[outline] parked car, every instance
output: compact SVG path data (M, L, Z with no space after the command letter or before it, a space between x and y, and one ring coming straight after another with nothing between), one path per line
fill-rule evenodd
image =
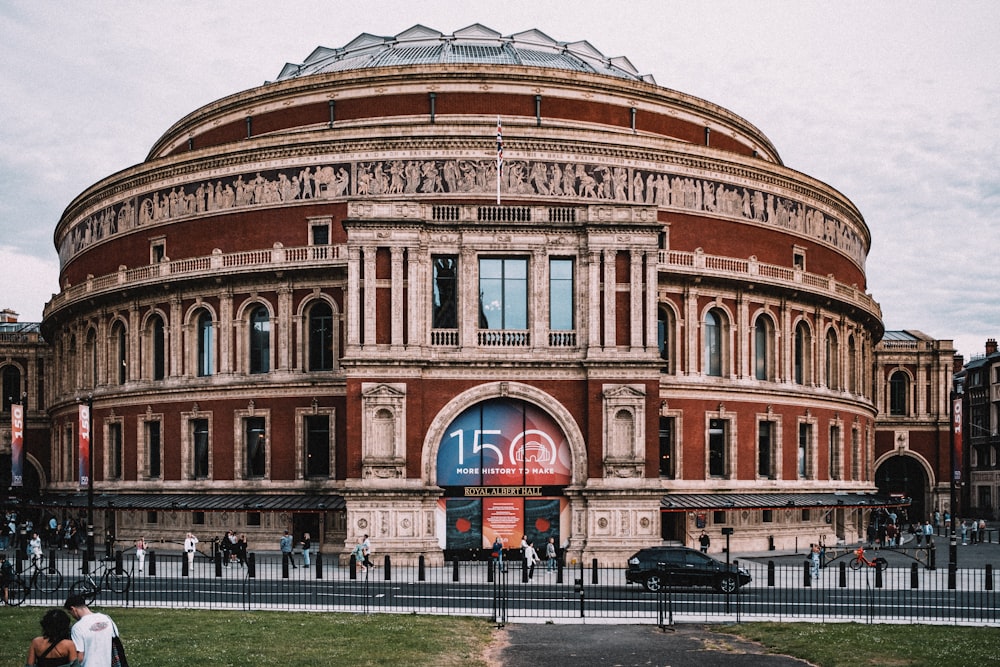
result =
M629 558L626 573L626 583L640 583L649 591L655 592L666 586L710 586L721 592L731 593L752 580L748 571L733 564L724 563L697 550L685 547L658 546L642 549Z

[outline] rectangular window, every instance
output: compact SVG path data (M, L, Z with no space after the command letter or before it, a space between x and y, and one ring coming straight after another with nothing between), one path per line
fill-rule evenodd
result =
M330 228L328 224L312 224L310 227L311 241L311 245L317 246L328 245L330 242Z
M832 481L841 479L842 472L841 451L842 447L841 442L840 427L836 425L831 425L829 431L829 477Z
M572 259L558 259L552 258L550 262L549 283L549 312L550 316L549 329L554 330L574 330L574 271Z
M810 521L810 509L802 509L801 512L801 521L806 522Z
M244 420L244 429L246 452L246 478L261 478L266 476L266 425L264 417L251 417Z
M161 422L157 421L150 421L145 423L146 441L146 448L148 460L148 476L153 479L157 479L161 477Z
M659 417L659 475L664 478L673 479L675 476L674 459L674 425L675 417Z
M246 525L249 526L259 527L261 524L261 512L248 512L246 519Z
M758 424L758 469L757 473L758 477L770 479L774 477L773 456L774 458L773 447L774 422L760 420Z
M433 299L432 329L457 329L458 325L457 313L458 309L457 299L458 293L458 255L437 255L432 257L433 275L432 295Z
M161 237L150 240L150 264L158 264L164 261L166 257L166 243L165 238Z
M307 478L323 477L327 479L330 475L330 420L328 415L307 415L304 420L305 436L305 474Z
M720 478L725 477L726 473L726 424L725 420L717 419L711 419L709 426L709 477Z
M146 511L146 524L158 524L158 513L155 511Z
M191 419L193 451L193 474L196 479L206 479L209 475L209 434L208 419Z
M491 259L483 258L479 261L480 276L479 281L480 307L479 311L479 328L495 330L526 330L528 322L528 260L521 258Z
M773 510L769 509L763 509L762 512L762 523L769 523L773 522Z
M197 525L205 525L205 513L202 511L197 511L192 513L192 524Z
M861 471L861 458L860 435L860 431L856 428L852 428L852 439L851 454L852 458L851 465L851 480L859 480Z
M808 464L809 444L811 437L811 424L799 423L799 432L797 456L797 467L798 477L803 479L808 477Z
M122 439L122 426L121 422L108 423L108 477L111 479L121 479L122 475L122 452L123 448Z
M727 516L725 511L713 511L713 524L725 524Z

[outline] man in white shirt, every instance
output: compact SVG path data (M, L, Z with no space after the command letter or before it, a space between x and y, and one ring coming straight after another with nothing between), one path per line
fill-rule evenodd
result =
M82 667L111 667L112 641L113 637L118 635L118 630L111 618L104 614L91 611L81 595L70 595L63 606L77 622L72 627L71 636L78 653L78 658Z
M199 541L197 537L193 533L189 532L186 536L184 543L184 549L188 561L189 571L193 568L196 546Z

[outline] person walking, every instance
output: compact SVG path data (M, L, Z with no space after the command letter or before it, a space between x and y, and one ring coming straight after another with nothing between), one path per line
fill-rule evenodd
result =
M34 638L30 644L27 658L25 663L26 667L59 667L70 664L76 665L78 653L76 647L71 638L71 624L69 616L62 609L51 609L43 615L40 621L42 634Z
M535 567L535 566L540 560L532 542L527 542L524 548L524 558L525 566L528 570L528 579L532 579Z
M147 549L144 537L140 536L135 543L135 551L139 573L143 572Z
M503 572L503 541L500 535L497 533L492 548L493 557L496 558L498 570Z
M813 580L817 579L820 571L821 551L819 544L812 544L810 551L810 575Z
M557 568L557 551L555 546L553 537L549 537L546 546L547 569L554 572Z
M365 566L371 568L375 567L374 563L371 560L371 542L368 534L364 534L362 544L363 557Z
M64 607L76 621L71 630L71 637L77 652L77 657L82 667L111 667L113 638L120 634L113 620L105 614L91 611L82 596L74 594L67 598Z
M281 550L283 566L286 561L292 569L297 569L292 553L292 547L293 540L288 530L286 529L279 541L279 549Z
M310 533L306 532L303 535L303 539L301 543L302 551L303 566L307 568L311 566L311 538Z
M703 530L699 538L700 549L702 553L706 553L707 555L709 549L711 540L707 532Z
M364 545L363 540L359 539L352 552L355 562L355 567L363 573L367 572L367 568L365 564L366 558L364 552Z
M189 571L193 569L195 554L199 540L193 533L188 532L184 542L184 551L185 551L188 563Z
M41 538L37 532L33 532L27 546L27 554L34 565L38 565L42 557L43 551Z

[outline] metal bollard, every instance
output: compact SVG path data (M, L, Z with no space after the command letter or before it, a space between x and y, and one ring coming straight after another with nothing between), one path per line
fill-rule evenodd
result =
M453 569L452 582L460 582L460 569L459 571L460 562L457 557L453 562Z
M254 553L247 554L247 564L248 578L256 578L256 562Z
M985 590L990 591L994 590L993 573L993 568L992 564L985 564Z
M349 566L350 570L349 573L349 577L352 581L357 579L357 561L356 556L352 554L349 559Z
M426 572L425 557L422 553L418 558L418 581L425 581L426 577Z
M598 559L593 557L592 562L592 582L591 580L592 585L596 585L599 583L598 572Z
M289 564L289 559L282 554L282 579L288 579L290 574L289 569L290 569Z
M957 563L951 561L948 565L948 590L955 590L957 586Z
M879 589L883 588L883 571L881 567L875 566L875 588Z
M767 564L767 587L775 587L775 564L773 560L769 560Z
M215 550L214 557L214 565L215 577L220 578L222 577L222 554L221 550Z
M846 572L847 568L846 563L843 561L839 563L839 580L838 584L840 588L846 588L847 584L847 577Z
M809 560L804 560L803 579L803 587L811 587L812 583L811 570L811 564Z
M121 575L123 571L123 553L120 549L115 551L114 557L115 563L115 572L117 575Z
M556 583L560 584L564 583L564 576L563 571L564 569L563 558L561 555L557 560L557 572Z
M185 554L183 551L180 555L181 561L181 577L189 577L189 564L186 552Z
M495 583L495 568L496 560L491 558L488 564L487 577L487 583ZM424 565L421 559L420 566L421 567ZM420 557L422 560L423 556Z
M317 580L323 580L323 561L321 552L317 551L315 555L315 575Z
M391 581L391 573L392 569L390 556L387 554L384 558L384 581Z
M156 576L156 556L155 551L149 549L146 556L147 576Z
M910 589L917 589L919 586L918 567L918 563L912 563L910 570Z

